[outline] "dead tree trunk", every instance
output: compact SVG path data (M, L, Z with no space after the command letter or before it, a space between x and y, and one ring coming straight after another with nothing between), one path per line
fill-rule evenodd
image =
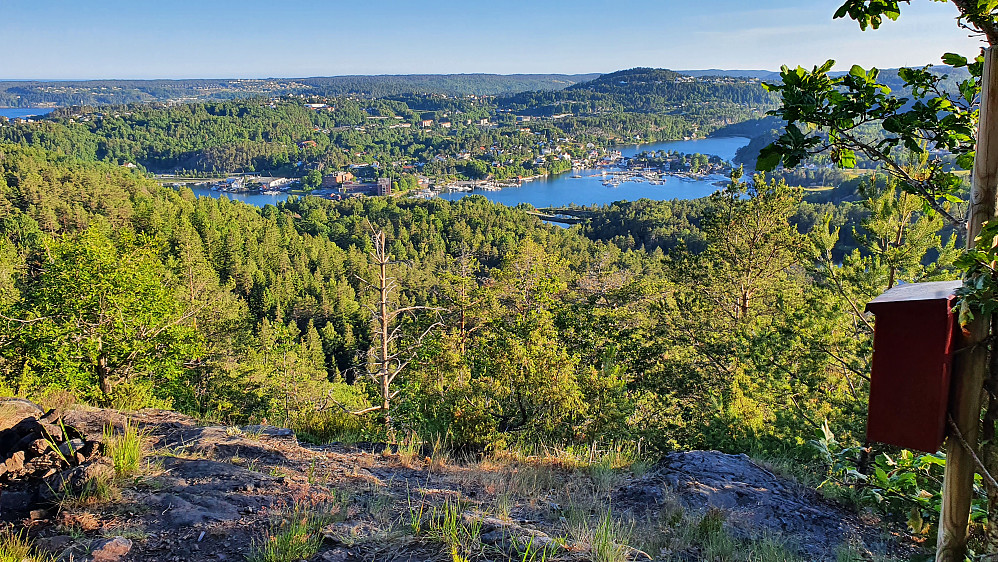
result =
M378 411L382 412L384 426L389 439L393 433L391 411L392 401L398 394L398 390L393 390L392 384L398 376L411 362L424 338L441 323L435 321L419 335L406 338L397 321L403 314L413 314L418 311L436 311L440 309L421 306L398 307L397 295L399 286L396 279L390 275L389 266L394 264L387 247L387 237L383 231L375 231L372 236L373 247L370 254L377 276L375 282L360 279L377 293L377 304L371 308L374 333L377 344L370 349L367 374L378 387L380 404L353 413L358 415Z

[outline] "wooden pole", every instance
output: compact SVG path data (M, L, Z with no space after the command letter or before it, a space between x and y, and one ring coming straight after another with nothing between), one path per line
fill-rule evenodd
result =
M998 57L994 53L994 48L986 48L985 53L976 153L973 170L966 242L968 248L973 247L984 223L994 217L998 192L998 67ZM979 317L963 330L954 363L954 376L950 404L950 413L969 447L977 448L981 409L981 395L988 364L987 338L989 334L990 318ZM947 462L945 471L936 558L936 562L963 562L965 557L970 507L972 497L975 467L972 454L952 435L947 441Z

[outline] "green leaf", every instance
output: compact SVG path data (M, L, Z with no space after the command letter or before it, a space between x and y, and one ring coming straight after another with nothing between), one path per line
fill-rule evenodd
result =
M954 67L961 67L966 66L968 62L966 58L958 54L950 53L945 53L942 57L943 63Z
M836 152L836 158L838 166L842 168L855 168L857 160L854 151L849 149L841 149Z
M910 511L907 523L913 533L920 534L925 526L920 510L913 507Z
M772 143L760 150L756 163L756 169L759 171L771 171L776 168L782 158L782 154L780 150L775 144Z
M877 467L874 474L878 481L882 484L887 484L889 480L887 473L881 468Z
M975 152L969 152L962 154L958 155L956 159L956 164L961 168L965 170L969 170L973 168L974 161L975 157Z

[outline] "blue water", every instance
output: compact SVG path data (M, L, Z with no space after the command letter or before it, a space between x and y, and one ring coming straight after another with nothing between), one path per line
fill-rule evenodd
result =
M669 176L662 185L652 185L647 182L625 182L616 187L603 187L599 170L575 170L552 178L547 178L526 182L518 187L504 188L498 191L473 191L493 201L509 206L528 203L538 208L551 206L580 205L601 205L623 200L634 200L645 198L657 200L690 199L705 197L720 189L713 183L724 179L718 177L706 179L689 180ZM644 151L659 150L715 155L727 160L733 159L737 149L747 144L750 139L739 137L727 137L680 141L671 141L642 145L632 145L618 148L625 157ZM222 196L261 207L286 200L290 194L284 193L275 195L224 193L204 188L192 188L196 195L217 197ZM442 199L455 200L471 194L467 191L441 194ZM573 177L580 174L582 178Z
M291 194L283 192L275 195L270 195L246 193L229 193L214 191L209 188L190 186L193 192L197 196L203 196L218 197L223 196L236 201L241 201L259 207L263 207L269 204L275 206L280 202L286 201Z
M689 154L699 153L718 156L729 161L734 158L736 151L749 143L749 139L742 137L720 137L703 139L668 141L649 144L622 146L617 148L625 157L632 156L641 152L666 150Z
M0 108L0 116L9 118L13 118L44 115L54 110L56 108Z
M575 170L552 178L544 178L524 183L518 187L504 188L498 191L474 191L492 201L510 206L526 202L537 208L570 205L603 205L622 200L633 201L642 198L657 200L694 199L709 196L720 188L715 183L724 179L720 177L692 180L669 176L662 185L652 185L646 181L640 182L628 181L613 187L602 186L604 179L598 170ZM644 151L676 151L689 154L698 153L718 156L726 160L732 160L737 149L748 144L749 139L740 137L727 137L680 141L672 141L619 148L623 156L631 156ZM468 192L441 193L440 198L452 200L467 196ZM584 176L578 179L575 175Z

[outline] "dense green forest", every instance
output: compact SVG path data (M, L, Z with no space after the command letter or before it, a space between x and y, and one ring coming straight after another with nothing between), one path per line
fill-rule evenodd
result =
M658 448L712 448L806 454L805 442L826 419L845 442L862 438L870 328L857 308L894 282L951 277L952 245L939 240L940 220L920 215L915 199L890 187L877 189L864 204L820 218L821 209L801 203L801 192L775 181L740 182L706 201L617 204L588 226L566 229L546 225L527 213L471 197L455 202L371 198L340 203L305 197L262 209L164 188L119 167L80 160L37 149L5 145L0 152L0 234L0 284L3 393L25 395L70 392L82 400L123 407L163 405L211 418L237 421L267 417L324 440L346 431L385 431L383 415L357 416L344 412L379 402L379 390L367 377L378 361L369 353L382 336L369 308L377 294L371 253L373 232L384 232L398 286L397 307L420 307L397 317L398 351L412 351L396 381L389 430L444 435L457 446L483 447L523 440L565 442L641 438ZM840 253L838 224L855 223L854 250Z
M956 278L956 231L887 174L847 174L818 159L813 166L747 178L736 168L726 189L696 201L634 201L578 210L587 218L569 230L543 223L525 207L508 208L474 196L455 201L371 197L337 202L305 196L263 209L163 187L145 177L144 171L268 171L294 175L360 164L389 177L416 163L425 174L479 178L552 171L553 162L537 158L545 147L577 155L627 139L654 140L715 132L754 136L756 150L775 137L780 121L757 118L776 101L753 80L722 78L691 79L668 71L633 68L559 91L481 98L402 93L377 99L343 96L323 100L330 106L312 110L299 98L64 108L37 122L0 126L0 393L131 409L154 405L235 424L263 420L293 428L304 440L389 439L405 434L471 452L521 445L638 442L648 450L709 449L791 459L847 487L856 472L894 461L890 480L862 484L877 507L894 516L932 518L940 502L933 457L863 446L873 330L864 304L897 283ZM907 162L913 171L932 164L925 155ZM962 212L956 196L948 211Z
M403 93L370 99L349 95L309 99L329 104L318 111L305 107L301 97L175 104L133 104L59 109L37 122L19 122L0 127L0 140L45 148L85 159L137 164L152 172L209 173L263 172L297 176L311 169L340 169L352 164L376 164L376 175L399 177L406 166L418 165L426 175L511 178L541 174L558 169L554 156L538 160L544 147L555 147L577 159L594 147L608 147L619 142L668 140L707 134L734 122L761 115L775 100L754 81L685 78L668 71L637 69L615 73L559 92L536 91L511 96L489 97Z
M32 81L0 81L0 107L35 107L39 106L108 105L177 100L227 100L262 96L303 95L332 96L351 94L378 97L416 93L454 95L499 95L531 90L560 89L575 83L596 78L596 74L567 75L555 74L449 74L445 75L416 75L344 76L300 78L146 80Z

